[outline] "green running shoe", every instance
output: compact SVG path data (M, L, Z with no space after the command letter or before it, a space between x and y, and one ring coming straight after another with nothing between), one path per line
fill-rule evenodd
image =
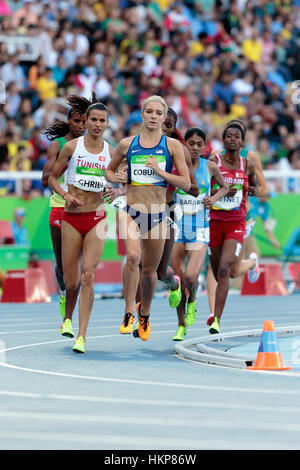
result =
M75 337L74 336L73 330L72 327L72 322L70 319L66 319L62 324L60 330L61 335L71 338Z
M186 334L186 327L179 325L176 333L173 337L173 341L183 341Z
M77 353L85 353L85 342L82 336L81 336L76 339L76 340L73 347L73 351Z
M179 276L175 275L174 277L178 282L178 288L175 290L170 289L169 292L169 304L171 308L176 308L179 304L181 300L181 281Z
M193 326L196 320L197 311L196 300L195 301L187 303L187 310L185 318L185 323L187 327Z
M63 320L65 317L66 301L66 297L62 295L60 297L60 314Z
M209 333L212 334L219 334L220 332L220 330L219 321L217 317L215 317L214 320L209 329Z

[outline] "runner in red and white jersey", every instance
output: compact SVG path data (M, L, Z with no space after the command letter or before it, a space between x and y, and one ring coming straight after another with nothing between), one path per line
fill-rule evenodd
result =
M220 333L219 322L224 309L229 287L230 272L233 265L239 255L241 250L245 232L247 211L246 206L246 194L253 195L257 193L257 186L254 163L250 160L243 159L240 155L240 151L244 139L244 135L240 126L234 124L226 128L223 134L225 153L209 158L218 164L225 182L230 189L226 196L221 199L215 204L210 212L210 259L212 268L215 278L218 283L216 290L215 303L214 320L210 327L209 332L213 334ZM217 188L216 184L213 180L211 189L212 195Z

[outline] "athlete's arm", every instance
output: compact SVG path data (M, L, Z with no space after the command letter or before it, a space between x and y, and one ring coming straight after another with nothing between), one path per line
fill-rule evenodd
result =
M212 176L218 185L220 187L219 188L213 195L205 197L203 200L203 204L207 209L211 209L216 201L223 197L227 194L229 189L225 182L223 177L220 171L218 166L215 162L208 160L208 167L211 178Z
M228 197L232 197L236 194L237 190L235 189L233 184L228 186L228 190L227 195ZM215 151L214 155L213 152L208 159L210 161L214 163L217 163L217 159L215 155L219 152ZM217 191L216 189L212 190L211 191L211 195L215 195Z
M212 150L209 158L210 159L216 156L216 154L219 154L223 151L221 150Z
M152 168L155 172L158 175L169 183L181 189L187 193L190 189L191 185L188 168L186 162L183 147L179 141L169 137L167 137L168 147L175 166L177 171L177 175L167 172L163 170L159 167L156 159L151 155L147 161L145 166Z
M128 138L122 139L114 151L112 158L107 167L105 173L105 177L107 181L114 183L127 183L128 179L128 172L127 168L123 167L119 168L129 148L131 142L133 138L132 137Z
M185 147L184 146L184 151L186 164L189 172L190 182L191 180L191 186L189 191L187 193L193 196L196 197L199 195L199 188L194 168L193 167L191 157L187 148Z
M118 187L114 187L109 185L107 185L103 191L102 196L105 201L105 202L109 203L113 202L113 200L122 195L126 194L127 190L127 185L126 183L122 183L120 188L120 184L118 184ZM123 159L120 165L119 164L118 172L121 170L127 171L128 167L126 159L127 158L123 158ZM115 149L109 145L109 147L111 159L113 158L115 153Z
M253 196L257 195L258 187L256 175L256 167L253 161L252 160L248 160L247 170L248 180L248 186L247 191L248 195Z
M43 187L47 188L48 186L48 179L51 173L54 164L59 154L60 149L60 145L58 141L52 141L47 150L47 156L46 161L43 168L42 178L41 180Z
M268 194L268 188L267 183L265 177L263 173L263 170L261 162L259 155L255 152L253 151L249 151L247 157L248 162L253 161L254 162L257 181L257 191L256 195L259 196L267 196Z
M217 158L216 156L217 152L215 151L213 151L208 158L208 161L211 161L216 163L217 162Z
M75 150L77 143L77 139L75 139L65 144L53 166L52 171L48 179L49 186L66 201L67 204L73 208L84 205L82 201L77 198L66 192L58 182L58 178L65 172L68 166L68 162L70 158L73 154Z

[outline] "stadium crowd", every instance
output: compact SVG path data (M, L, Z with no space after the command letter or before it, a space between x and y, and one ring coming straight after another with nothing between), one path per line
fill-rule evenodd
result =
M235 118L242 119L247 126L246 147L259 153L264 169L300 169L300 64L300 0L191 0L181 1L159 0L146 2L139 0L70 0L53 2L49 0L0 0L0 171L21 171L42 170L49 142L42 131L56 119L65 119L67 107L64 97L74 92L90 99L92 88L110 110L110 124L104 138L115 146L124 136L136 134L141 122L140 109L142 101L152 94L161 94L178 115L178 129L184 134L187 128L194 126L202 127L208 133L205 154L222 147L222 130L228 121ZM39 182L23 180L23 193L29 195L40 194L44 191ZM0 181L0 194L15 193L15 180Z

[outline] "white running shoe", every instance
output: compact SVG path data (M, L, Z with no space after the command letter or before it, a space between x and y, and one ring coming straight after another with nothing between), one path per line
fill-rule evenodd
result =
M258 257L256 253L254 252L253 252L249 255L249 259L254 259L255 261L255 267L249 270L248 273L248 279L250 283L256 283L259 278L261 271L259 265Z

